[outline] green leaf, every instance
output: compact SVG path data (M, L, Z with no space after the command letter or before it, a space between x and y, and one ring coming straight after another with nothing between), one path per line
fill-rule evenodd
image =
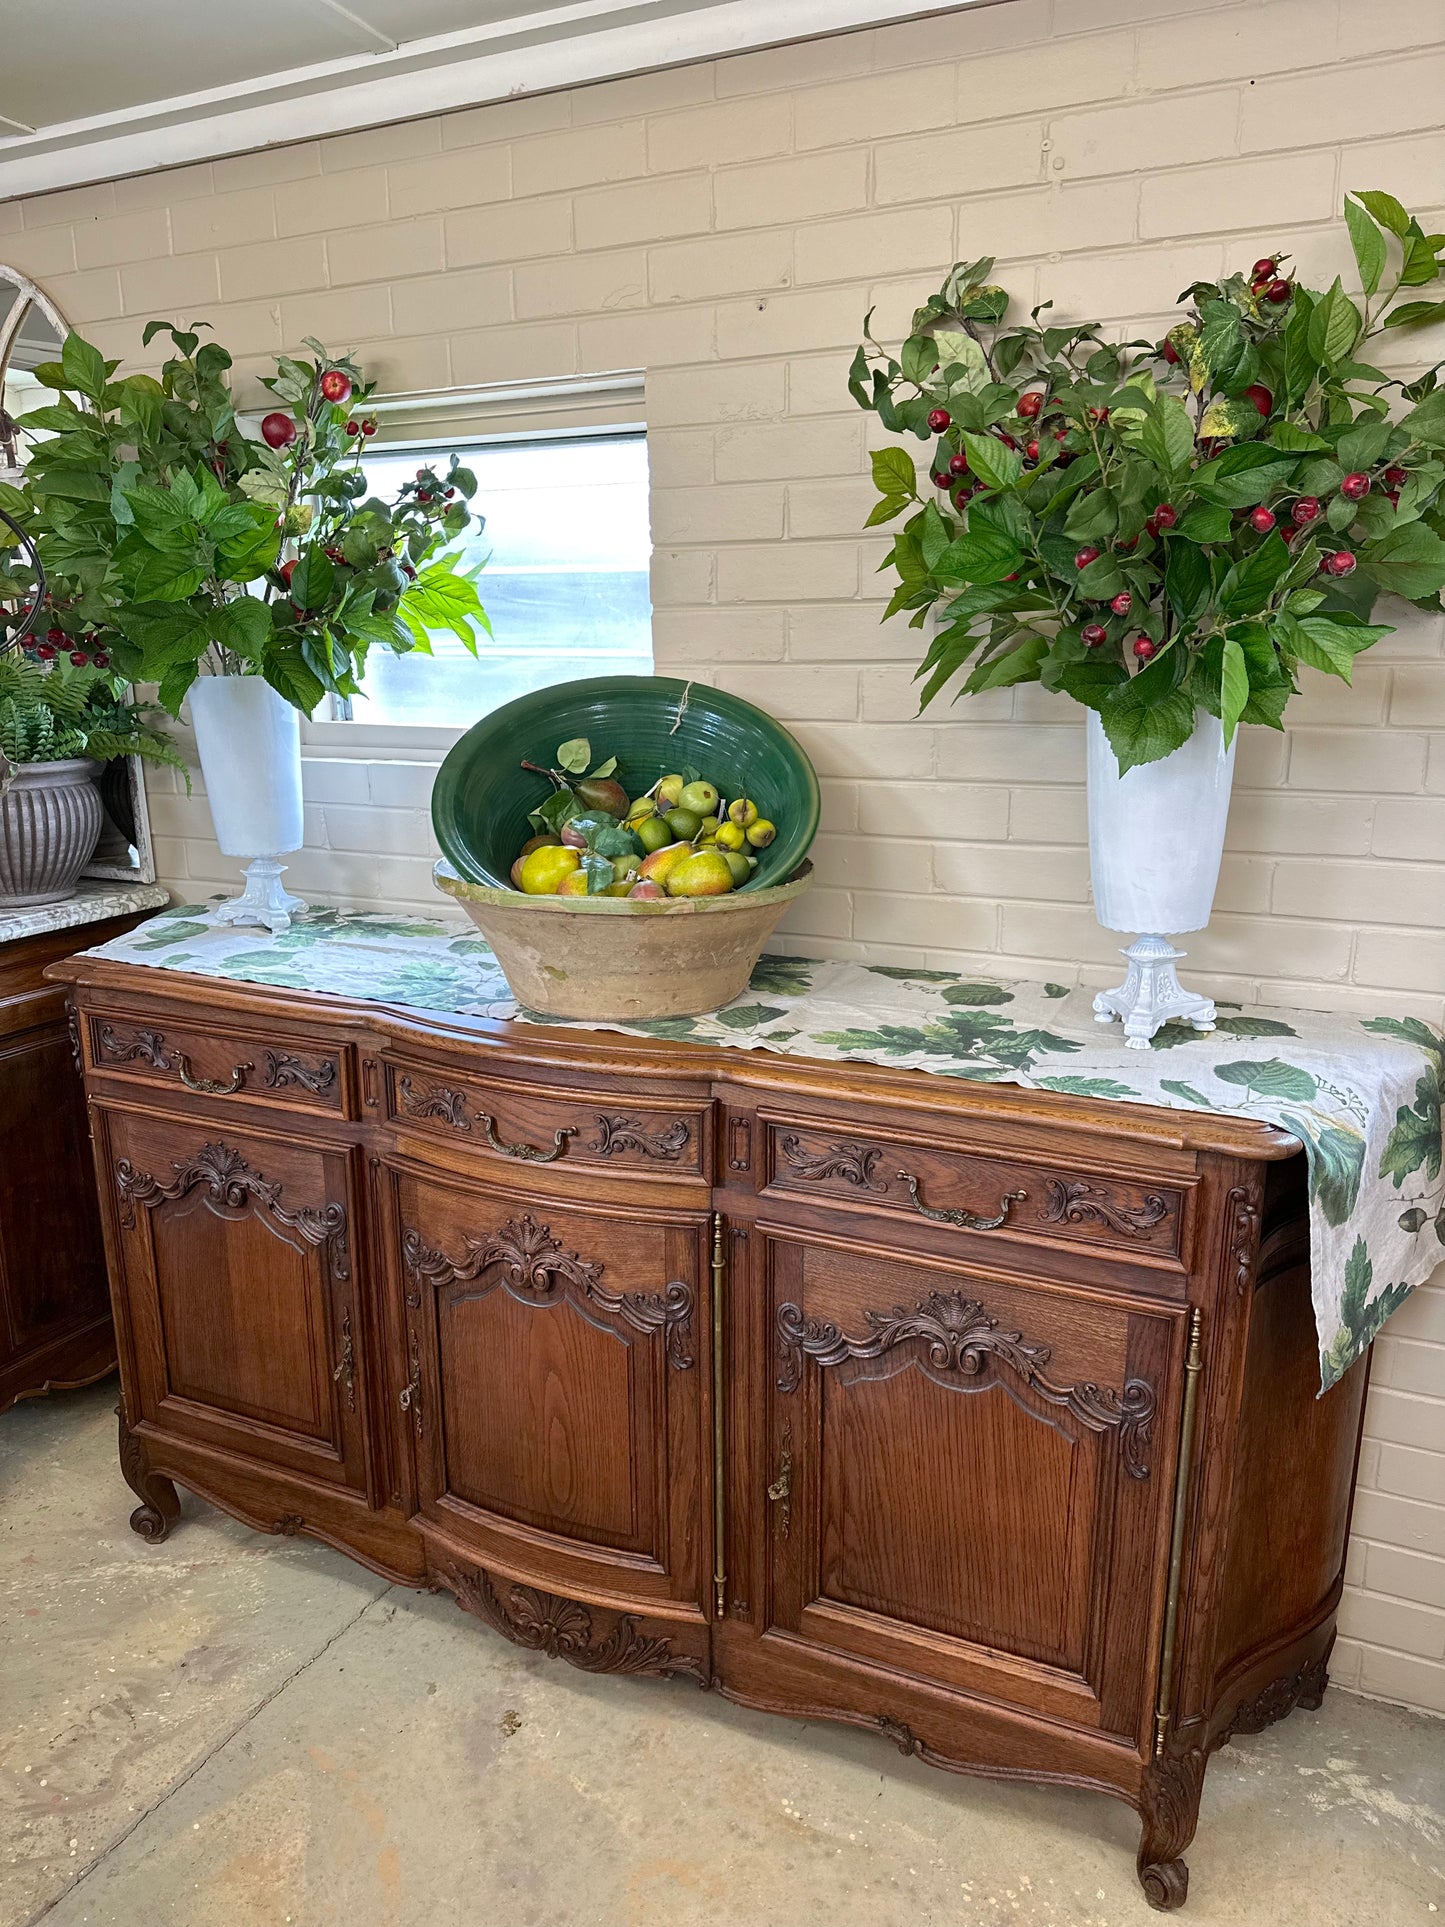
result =
M1291 653L1308 665L1351 682L1354 657L1389 632L1389 628L1364 625L1350 619L1325 615L1313 615L1300 618L1286 617L1284 632Z
M1128 674L1121 664L1092 657L1084 661L1066 666L1059 674L1059 687L1076 701L1097 711L1102 715L1105 702L1111 692L1128 682Z
M1195 492L1206 501L1228 508L1248 507L1263 501L1292 476L1299 459L1297 455L1277 450L1264 443L1249 442L1228 450L1194 471Z
M1379 1176L1390 1178L1397 1189L1412 1175L1423 1167L1427 1181L1433 1183L1441 1174L1442 1158L1440 1078L1433 1063L1417 1081L1415 1105L1400 1107L1381 1160Z
M1354 196L1384 228L1403 240L1408 230L1410 218L1406 210L1395 197L1386 192L1375 190L1351 190Z
M903 449L895 444L871 453L872 476L875 484L882 494L895 495L902 494L909 498L916 498L916 465L912 457Z
M1263 1096L1283 1098L1299 1102L1309 1102L1317 1096L1318 1088L1315 1078L1305 1070L1276 1058L1265 1060L1239 1060L1215 1067L1215 1075L1223 1082L1243 1086Z
M1117 1080L1104 1077L1066 1076L1046 1076L1034 1080L1039 1087L1066 1094L1111 1099L1128 1099L1137 1096L1135 1087L1123 1084Z
M289 592L292 601L305 610L316 610L325 606L333 591L335 580L335 567L320 547L312 547L303 555L291 577Z
M1211 1101L1190 1084L1181 1080L1160 1079L1160 1088L1190 1104L1206 1110L1214 1108Z
M1445 312L1445 300L1410 301L1391 309L1384 319L1383 327L1390 329L1431 321Z
M1012 648L980 664L968 678L961 693L973 694L985 689L1007 686L1037 679L1040 665L1049 648L1049 641L1044 637L1030 634Z
M1251 692L1248 672L1243 651L1238 641L1228 635L1224 642L1221 684L1221 715L1225 746L1229 745L1248 704Z
M1217 397L1206 407L1200 422L1200 435L1210 438L1231 438L1254 433L1261 426L1261 417L1253 401Z
M270 608L255 597L241 596L227 603L216 612L215 641L260 666L273 631Z
M1208 605L1211 583L1209 564L1200 549L1190 542L1175 539L1169 543L1165 571L1165 593L1181 622L1193 622Z
M98 404L104 395L107 379L105 360L100 351L73 331L66 338L62 348L61 365L67 387L76 390Z
M585 774L591 758L590 740L586 738L576 738L559 745L556 753L558 766L568 773L580 776Z
M941 582L957 581L980 584L996 583L1020 568L1024 558L1009 537L992 525L972 517L968 529L951 543L935 563L933 572Z
M1316 306L1310 317L1308 339L1310 349L1318 363L1333 364L1347 355L1354 346L1359 334L1361 323L1360 315L1344 291L1338 276L1329 290Z
M1101 719L1123 775L1135 767L1163 758L1189 740L1194 728L1194 701L1180 689L1153 703L1131 702L1132 684L1117 685L1100 706Z
M1344 214L1360 276L1362 292L1370 296L1377 290L1386 260L1386 245L1382 234L1369 214L1351 198L1347 197L1344 204Z
M1014 993L1001 985L985 981L949 983L941 993L943 1001L950 1004L978 1007L998 1006L1014 1001Z
M1076 578L1079 594L1090 601L1106 601L1123 590L1126 585L1117 560L1113 555L1105 553L1099 556L1079 571Z
M325 686L305 660L298 645L288 645L268 653L263 672L267 682L293 706L309 717L326 694Z
M1362 1135L1330 1125L1312 1130L1308 1119L1286 1114L1281 1121L1305 1143L1308 1155L1311 1198L1318 1203L1327 1222L1338 1227L1347 1221L1356 1204L1365 1163L1366 1143Z
M1160 394L1135 438L1138 448L1165 474L1171 476L1184 470L1192 458L1195 440L1193 427L1183 403L1173 396Z
M1233 566L1220 590L1219 605L1226 614L1240 616L1256 614L1265 607L1275 587L1289 566L1290 558L1288 549L1277 530L1270 533L1258 547Z
M1195 544L1221 543L1231 540L1234 532L1232 519L1227 508L1200 504L1190 509L1179 522L1175 534Z
M893 519L913 505L913 498L901 495L883 495L874 506L865 521L864 527L879 526Z
M1445 387L1428 395L1413 409L1405 414L1398 425L1415 441L1434 447L1445 447Z
M1017 451L1008 448L994 437L965 432L962 438L970 469L982 481L990 487L1009 488L1021 478L1023 460Z
M1429 597L1445 587L1445 541L1423 522L1417 521L1396 528L1381 540L1366 544L1359 552L1360 565L1380 587L1409 599Z
M1215 1030L1229 1035L1257 1037L1262 1036L1298 1036L1297 1031L1288 1024L1278 1020L1245 1014L1220 1016L1216 1021Z

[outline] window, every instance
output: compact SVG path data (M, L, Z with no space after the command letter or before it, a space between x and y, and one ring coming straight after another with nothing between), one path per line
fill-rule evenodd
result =
M470 533L462 549L469 562L487 558L478 586L494 635L480 634L476 659L448 632L432 636L434 654L397 657L382 647L368 653L364 693L345 705L345 720L355 725L463 728L516 696L550 684L607 673L651 674L653 669L649 583L650 543L646 436L630 431L438 442L373 444L365 465L370 490L388 500L422 460L437 461L454 449L479 480L472 510L485 517L485 528Z

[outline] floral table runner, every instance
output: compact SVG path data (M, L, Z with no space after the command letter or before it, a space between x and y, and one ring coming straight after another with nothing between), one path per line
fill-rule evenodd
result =
M216 924L206 904L172 909L90 954L136 964L436 1011L775 1051L823 1060L865 1061L977 1081L1007 1083L1103 1099L1248 1116L1284 1127L1304 1141L1310 1169L1313 1293L1324 1390L1368 1347L1386 1318L1445 1258L1445 1175L1442 1171L1441 1087L1445 1080L1445 1034L1414 1018L1372 1018L1223 1005L1214 1034L1166 1025L1147 1053L1126 1049L1121 1028L1094 1022L1091 992L1063 985L974 980L955 973L763 955L745 996L707 1017L577 1026L519 1011L488 945L467 925L313 907L282 936Z

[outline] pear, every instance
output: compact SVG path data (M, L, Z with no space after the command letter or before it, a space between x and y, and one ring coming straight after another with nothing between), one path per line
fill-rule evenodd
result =
M643 878L661 883L665 883L671 872L681 861L693 854L690 843L683 841L677 841L648 854L640 863L640 873Z
M573 784L574 793L589 811L603 811L621 820L627 815L631 806L625 789L612 778L586 777Z
M666 878L668 896L696 898L725 894L734 888L734 878L724 853L714 850L703 850L690 853L669 871Z

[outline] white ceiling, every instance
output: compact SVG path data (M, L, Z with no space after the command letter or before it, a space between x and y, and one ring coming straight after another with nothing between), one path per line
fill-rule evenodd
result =
M652 68L995 0L346 0L0 0L0 199Z

